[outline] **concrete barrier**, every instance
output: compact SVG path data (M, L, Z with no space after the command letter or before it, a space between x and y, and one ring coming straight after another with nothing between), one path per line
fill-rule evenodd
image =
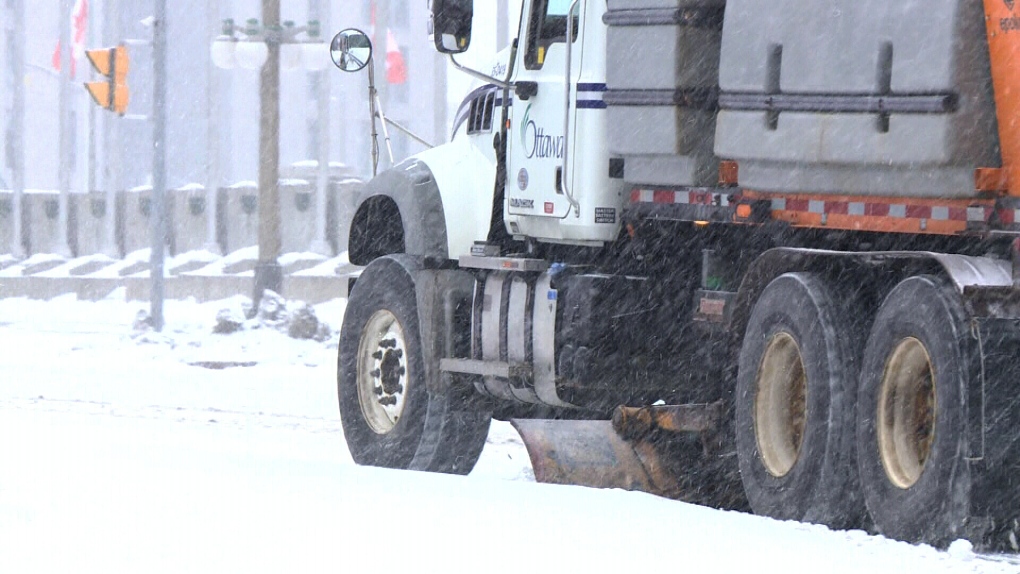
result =
M347 288L347 279L342 277L289 275L285 275L283 281L283 293L289 300L300 300L312 304L317 304L339 298L344 298L348 297Z
M327 215L327 240L333 248L334 255L347 251L351 223L355 213L355 203L361 190L365 183L356 179L345 179L331 182Z
M69 221L69 226L74 232L74 238L70 240L75 244L75 256L102 254L121 256L120 251L116 245L107 245L108 227L115 225L115 210L108 204L105 192L92 192L87 194L72 194L69 199L72 206L69 213L74 215Z
M356 178L354 168L339 162L331 162L329 166L329 185L327 190L326 223L325 239L332 251L332 255L336 255L346 250L350 222L353 217L354 201L354 192L364 183ZM281 167L281 179L305 180L308 184L311 194L312 213L308 215L311 223L307 231L307 244L299 250L303 251L310 248L315 237L316 215L314 211L317 190L318 172L318 161L308 160ZM284 252L288 251L287 242L285 238Z
M216 241L223 254L258 245L258 190L255 182L240 182L231 186L219 189L217 195ZM207 193L199 184L167 192L167 207L170 214L167 245L170 254L174 255L204 248L208 241L208 218ZM314 184L305 180L291 179L280 182L280 227L283 253L309 251L316 232L316 191ZM116 218L118 244L121 255L150 247L148 214L151 208L151 189L138 188L118 194ZM326 239L335 255L346 250L350 224L358 191L364 185L359 179L332 179L327 196ZM93 215L84 212L98 208L83 199L76 208L84 214L78 240L82 247L81 254L101 252L101 232L83 224ZM89 233L99 235L94 239Z
M219 221L217 228L218 240L225 253L230 253L242 248L257 245L258 241L258 194L257 185L253 182L242 182L232 186L220 189L217 197Z
M124 288L124 297L128 300L146 301L150 299L152 283L147 273L129 276L84 276L66 275L62 269L26 275L7 273L0 275L0 298L25 297L36 299L48 299L70 293L76 294L79 300L98 300L107 297L117 289ZM224 299L238 294L251 297L254 287L252 274L248 273L237 275L203 275L195 273L183 273L176 276L167 277L164 285L166 298L183 300L189 298L199 301L208 301ZM347 296L350 279L360 274L361 267L345 265L332 275L317 275L301 273L283 276L283 293L288 299L305 301L313 304Z
M317 204L315 188L307 181L298 179L281 180L279 187L280 199L280 227L282 246L282 253L308 251L315 236Z
M64 249L57 245L60 238L59 193L55 191L29 190L23 196L23 218L29 253L33 254L42 253L59 253ZM76 246L73 233L68 233L68 245L73 253ZM70 213L74 209L73 202L69 202L68 222L72 221L75 217Z
M142 249L151 248L150 214L152 209L152 189L147 187L129 190L118 194L117 218L119 225L118 241L123 255ZM166 198L169 217L166 246L169 254L177 254L174 233L173 215L174 211L174 197L173 193L168 193Z
M219 276L213 277L184 274L175 277L167 278L164 286L166 299L181 300L191 297L198 301L211 301L223 299L238 295L252 296L254 288L253 277L241 275L235 276ZM127 300L148 300L151 295L151 280L147 277L133 277L125 283Z
M175 253L182 253L202 249L208 241L208 216L207 195L204 187L200 185L190 185L183 188L170 191L168 195L173 196L172 207L173 235L175 242Z
M11 254L14 252L14 231L13 208L13 192L9 190L0 190L0 255Z

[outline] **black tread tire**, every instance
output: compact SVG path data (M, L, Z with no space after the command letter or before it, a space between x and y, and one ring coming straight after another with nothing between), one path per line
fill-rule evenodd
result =
M932 276L915 276L902 281L888 294L878 312L864 353L858 398L858 416L856 438L862 486L867 506L877 529L886 536L906 541L943 544L964 536L969 507L970 483L969 467L965 459L966 391L970 379L974 355L965 312L959 297L952 287ZM879 452L877 433L877 413L882 381L890 354L905 337L913 337L923 344L930 358L935 381L934 386L936 399L934 436L927 462L916 482L908 488L900 488L889 479Z
M437 374L439 357L432 345L422 346L414 273L421 270L418 259L404 255L394 255L376 259L363 271L350 294L343 322L338 348L338 396L341 420L347 444L356 464L459 474L470 473L485 443L491 419L490 412L470 408L466 397L453 392L430 392L424 377L426 360L435 366L430 371ZM410 373L419 374L408 385L403 413L392 430L385 434L376 433L365 420L357 389L357 355L361 333L372 315L379 309L389 310L402 326L405 335Z
M835 528L857 528L862 526L866 514L857 479L857 467L854 454L854 434L856 386L861 326L866 317L851 295L838 297L822 277L808 273L788 273L773 280L762 293L750 316L739 357L735 403L736 445L741 478L748 500L755 513L779 519L812 522ZM759 373L767 346L774 336L781 333L790 335L799 348L806 380L806 411L800 449L791 467L780 477L770 472L763 461L757 436L755 416Z

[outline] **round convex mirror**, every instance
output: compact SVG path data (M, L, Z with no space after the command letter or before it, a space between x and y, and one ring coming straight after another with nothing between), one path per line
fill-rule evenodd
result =
M342 70L348 72L358 72L368 64L372 55L372 44L368 36L360 30L351 28L344 30L337 34L331 42L331 56L335 65Z

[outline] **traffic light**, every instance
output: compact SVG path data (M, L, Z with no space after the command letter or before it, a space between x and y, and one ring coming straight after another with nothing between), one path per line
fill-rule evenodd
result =
M126 46L120 45L113 48L86 51L87 56L94 69L99 73L108 78L104 81L85 83L85 87L99 106L122 115L126 113L129 100L129 91L126 80L129 69L129 58Z

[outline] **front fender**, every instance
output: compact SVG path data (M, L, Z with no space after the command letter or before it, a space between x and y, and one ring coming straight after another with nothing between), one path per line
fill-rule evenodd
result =
M366 184L358 197L355 221L371 201L381 197L392 199L399 213L399 221L373 222L369 229L377 229L381 226L402 226L404 249L407 254L443 259L449 258L446 218L442 199L438 185L428 165L418 159L410 159L379 174ZM352 227L350 242L353 249L359 241L373 241L372 237L356 237L356 233L365 232Z
M492 134L486 133L473 136L458 136L452 141L414 156L429 166L438 185L444 207L450 259L457 259L462 255L468 255L474 242L487 240L492 219L496 172L496 165Z
M469 253L474 242L487 240L492 213L496 170L494 154L483 152L480 146L484 143L480 137L459 137L451 142L421 153L378 175L366 184L358 198L355 220L371 201L388 197L399 211L399 221L378 222L378 225L402 226L405 253L439 259L456 259ZM353 249L356 244L355 230L352 226L351 244ZM374 238L370 235L360 239L371 242ZM377 227L377 233L385 232Z

